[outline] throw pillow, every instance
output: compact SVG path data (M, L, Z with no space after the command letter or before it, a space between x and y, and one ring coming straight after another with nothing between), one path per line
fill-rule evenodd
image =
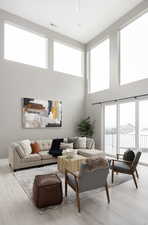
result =
M73 143L67 143L64 142L60 143L60 148L64 150L67 149L73 149Z
M78 149L86 149L86 137L78 137L74 143L77 150Z
M128 151L124 152L123 159L127 161L133 161L135 157L135 153L131 150L126 150Z
M39 144L41 151L45 151L49 150L50 147L51 149L52 140L51 139L47 140L49 139L45 140L38 140L34 141L37 142Z
M26 157L26 153L23 148L22 148L20 144L15 144L15 146L14 146L20 158L25 158ZM27 153L27 155L28 155L28 154Z
M31 154L32 151L31 144L30 140L24 140L20 142L21 147L22 147L26 154L27 156L27 154Z
M87 138L86 141L86 148L89 149L94 149L95 147L95 142L93 138Z
M49 150L49 154L50 154L55 157L62 155L62 149L60 149L60 145L62 141L63 143L63 139L53 139L51 147Z
M40 147L38 143L31 143L32 153L30 154L35 154L40 152L41 151Z

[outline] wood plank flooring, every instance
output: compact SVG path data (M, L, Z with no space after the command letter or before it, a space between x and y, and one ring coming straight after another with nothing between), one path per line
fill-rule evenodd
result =
M75 204L69 204L69 207L59 207L54 209L48 210L48 212L41 214L34 206L16 180L9 168L7 160L0 160L0 225L67 225L148 225L148 167L144 167L140 166L139 171L140 178L138 182L139 188L140 189L136 190L133 181L131 180L123 184L110 188L110 192L111 202L108 206L106 199L105 192L98 193L98 199L94 200L83 200L81 203L81 214L78 213Z

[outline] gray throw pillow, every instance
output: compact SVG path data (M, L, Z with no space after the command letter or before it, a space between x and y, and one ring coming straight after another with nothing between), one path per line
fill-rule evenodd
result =
M95 143L93 138L87 138L86 141L86 148L89 149L94 149L95 147Z
M76 143L74 143L76 148L79 149L86 149L86 137L78 137L75 142Z

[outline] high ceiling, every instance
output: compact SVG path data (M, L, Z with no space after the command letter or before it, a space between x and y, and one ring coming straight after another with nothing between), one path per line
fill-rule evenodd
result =
M0 8L5 10L16 15L20 16L33 22L41 25L55 31L68 36L83 43L86 43L97 35L121 17L141 2L143 0L0 0ZM51 26L50 24L54 24L56 26Z

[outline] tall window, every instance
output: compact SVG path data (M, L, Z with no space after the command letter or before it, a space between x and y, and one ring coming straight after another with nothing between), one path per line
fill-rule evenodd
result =
M109 39L107 39L93 49L91 50L90 55L90 91L91 93L99 91L106 89L108 89L110 85L110 52L109 47L110 49L110 43Z
M43 68L47 68L47 39L38 35L35 34L6 23L4 27L5 31L4 42L4 57L5 59L30 65L31 65Z
M148 78L148 65L147 61L148 57L148 47L147 49L148 41L148 28L147 30L148 24L148 13L147 13L142 16L120 31L120 37L120 84L124 84L140 80L146 78Z
M68 46L60 43L58 42L54 42L54 71L56 71L64 73L78 76L82 76L83 75L82 66L82 52L79 50Z

